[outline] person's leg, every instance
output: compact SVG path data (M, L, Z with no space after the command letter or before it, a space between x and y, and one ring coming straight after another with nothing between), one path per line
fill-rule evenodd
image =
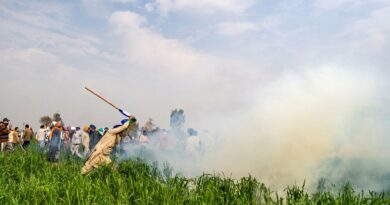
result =
M23 148L26 149L29 143L29 141L24 141L22 145Z
M86 162L84 167L82 169L81 173L84 175L88 174L90 172L94 169L100 167L98 166L104 163L103 155L102 154L98 154L94 155L94 153L91 154L95 156L91 156L87 162Z
M80 152L80 145L78 145L75 147L75 151L76 155L80 158L83 158L83 156Z
M72 144L71 149L71 154L74 155L75 155L75 151L76 153L75 149L76 145L74 144Z
M85 158L88 158L89 154L89 150L87 147L85 150L84 148L84 153L83 154Z
M7 142L5 146L5 151L13 151L13 143L11 142Z
M37 143L39 143L39 148L42 149L43 149L45 145L45 141L43 140L41 140Z
M50 142L49 144L48 159L50 161L56 161L56 155L59 153L57 153L59 149L60 138L57 136L53 136L53 137Z

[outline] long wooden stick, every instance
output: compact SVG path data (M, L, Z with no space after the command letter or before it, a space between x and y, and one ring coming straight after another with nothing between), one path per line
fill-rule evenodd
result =
M101 99L101 100L105 101L105 102L113 107L118 110L120 110L119 108L109 101L102 96L97 93L96 92L92 90L87 87L85 87L85 89Z

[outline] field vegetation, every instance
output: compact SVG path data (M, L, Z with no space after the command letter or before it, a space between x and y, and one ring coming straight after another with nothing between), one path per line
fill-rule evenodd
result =
M355 191L349 183L335 190L329 190L313 193L309 193L304 185L287 186L282 193L276 193L250 175L237 180L221 175L204 174L191 179L172 172L172 168L166 165L164 169L159 169L156 163L149 164L139 159L131 159L122 161L113 166L103 167L85 177L80 174L83 161L64 154L59 163L48 163L45 156L33 146L26 152L19 150L10 153L0 153L0 204L67 204L71 205L80 204L208 204L309 204L390 204L390 194L386 193Z

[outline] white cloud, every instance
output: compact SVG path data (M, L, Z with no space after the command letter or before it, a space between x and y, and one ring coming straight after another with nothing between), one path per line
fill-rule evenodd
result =
M114 27L116 34L123 40L124 44L122 44L123 53L127 62L132 64L141 65L146 68L168 71L174 72L178 74L204 68L204 67L210 67L210 61L209 57L201 54L195 51L181 42L175 39L170 39L166 38L157 32L156 32L143 25L147 22L145 18L133 12L115 12L110 18L110 22ZM209 65L206 66L206 61Z
M147 12L151 12L154 11L154 7L152 3L147 3L146 5L145 3L145 8Z
M254 66L244 60L244 62L233 58L227 59L196 50L177 39L167 38L160 33L148 27L146 19L136 13L130 12L115 12L110 18L110 23L113 27L114 33L114 37L118 44L123 63L126 69L120 71L121 77L128 76L138 78L131 81L141 88L132 91L135 96L147 96L147 102L157 102L158 106L147 106L142 100L138 102L140 110L146 111L143 116L150 116L155 117L156 122L164 122L165 117L160 113L173 107L181 107L190 113L197 123L204 124L211 121L212 117L219 115L235 108L240 107L248 99L244 97L251 88L249 87L254 81L255 75L249 71ZM206 112L208 117L204 119ZM237 80L243 78L246 80Z
M360 0L319 0L315 1L315 6L322 9L334 9L347 4L354 4L362 1Z
M315 6L320 9L328 10L335 9L345 6L361 7L361 6L372 3L376 3L389 4L389 1L387 0L316 0L315 2Z
M387 20L390 19L390 6L373 11L369 17L363 18L356 21L346 26L337 36L337 38L345 40L346 38L348 43L357 49L362 48L370 50L380 50L385 48L389 48L390 32L390 25Z
M133 3L137 1L138 0L83 0L85 4L86 3L113 3L111 2L116 3L124 3L122 4Z
M217 31L220 35L224 35L233 36L242 34L246 32L251 31L258 30L258 25L254 24L256 23L246 22L222 22L217 25Z
M113 2L122 3L133 3L137 1L138 0L112 0Z
M169 12L180 11L192 12L211 13L221 12L234 13L238 14L242 13L252 5L254 4L255 0L156 0L153 4L157 11L163 14L168 14Z

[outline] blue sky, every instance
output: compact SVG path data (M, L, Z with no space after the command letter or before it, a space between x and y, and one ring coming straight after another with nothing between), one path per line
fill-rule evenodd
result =
M362 152L368 157L390 157L390 153L379 153L388 142L389 105L390 23L390 1L386 0L258 0L88 0L78 1L0 0L0 83L2 90L0 117L9 117L16 126L26 122L36 126L40 116L60 111L68 125L80 125L94 123L99 127L117 124L121 119L117 112L83 90L83 86L89 86L106 96L129 112L134 113L142 123L151 117L159 126L168 127L170 110L182 107L187 115L187 124L199 130L208 129L218 133L225 143L221 146L227 151L210 155L210 164L237 174L257 173L261 169L262 176L271 181L284 183L307 178L309 170L322 160L333 156L356 157ZM226 157L242 161L240 168L221 159ZM293 147L302 152L279 152Z

